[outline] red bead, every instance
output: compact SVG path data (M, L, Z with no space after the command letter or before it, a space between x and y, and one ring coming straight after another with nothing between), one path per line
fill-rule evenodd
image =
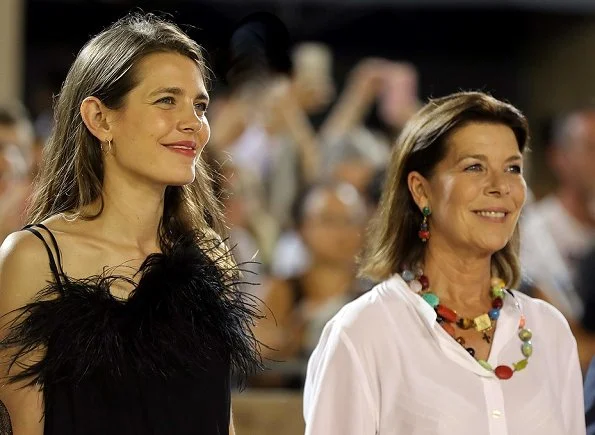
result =
M455 312L452 310L442 305L437 305L436 310L437 314L448 322L453 323L457 320L457 316Z
M450 335L454 337L455 333L455 329L454 328L451 324L447 323L442 323L441 325L446 332Z
M513 371L510 367L503 365L499 365L501 366L496 367L494 371L497 377L504 380L510 379L513 375Z
M419 277L418 280L422 285L422 289L426 290L425 289L429 288L429 279L424 275L423 275Z
M418 234L419 238L423 240L428 240L430 237L430 232L426 230L427 231L421 230L423 231L419 231Z
M503 305L503 301L502 298L498 298L500 297L496 298L492 301L492 308L497 309L501 309Z

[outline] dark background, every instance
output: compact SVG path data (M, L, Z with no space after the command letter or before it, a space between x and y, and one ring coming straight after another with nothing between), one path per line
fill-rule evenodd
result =
M57 92L70 64L83 44L94 34L129 11L165 12L206 48L211 65L217 76L212 93L224 86L225 52L228 37L235 23L251 12L262 10L276 13L287 25L293 42L320 41L329 45L334 53L334 76L340 89L350 69L363 57L376 56L413 62L420 72L420 97L440 96L459 90L479 89L511 102L529 114L534 138L534 159L539 163L546 122L551 114L566 107L591 99L591 90L587 85L595 51L594 1L529 1L471 2L433 1L325 0L305 2L296 0L272 1L167 1L133 2L125 0L98 1L28 0L26 14L25 100L35 116L48 98L48 91ZM374 122L373 112L369 122Z

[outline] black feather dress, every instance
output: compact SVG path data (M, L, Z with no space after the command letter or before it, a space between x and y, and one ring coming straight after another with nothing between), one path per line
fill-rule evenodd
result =
M127 300L115 298L109 290L114 281L130 279L110 274L107 270L101 275L80 279L69 278L62 270L59 253L56 260L39 228L46 232L56 252L60 252L54 237L44 226L26 227L46 244L54 279L32 302L21 309L1 345L19 351L14 363L19 364L20 356L42 347L46 357L25 367L13 381L25 380L42 388L45 405L45 435L94 435L229 434L231 380L234 373L241 378L260 366L257 342L251 333L250 326L257 314L255 303L237 289L233 271L223 270L207 253L219 243L194 233L182 237L163 253L149 255L140 268L140 280Z

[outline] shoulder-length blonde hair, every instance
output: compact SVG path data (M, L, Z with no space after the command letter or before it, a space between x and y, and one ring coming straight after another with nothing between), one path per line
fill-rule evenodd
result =
M201 47L174 24L150 14L133 14L121 19L94 37L82 48L70 69L54 106L54 127L48 142L45 146L40 171L35 183L32 202L28 211L28 222L37 223L57 213L68 212L85 219L93 219L100 215L103 208L102 186L103 182L103 163L100 142L85 126L79 109L83 100L89 96L95 96L109 108L118 109L124 105L125 97L138 83L136 68L140 60L152 53L173 52L187 57L196 63L206 83L209 77L209 71L204 60ZM212 181L203 161L198 160L196 164L196 176L193 183L181 187L168 186L165 193L164 210L159 233L162 248L169 245L183 233L190 230L199 230L216 238L214 233L223 234L225 229L220 205L212 192ZM101 204L100 212L93 216L80 215L81 208L98 200Z
M376 216L369 227L367 245L362 258L360 274L376 281L381 281L422 260L425 247L417 235L422 220L422 216L409 191L407 177L410 172L417 171L426 178L430 178L436 166L446 156L448 139L455 130L471 122L486 122L507 125L514 132L521 154L529 147L529 128L525 116L513 106L480 92L460 92L441 98L431 100L410 119L399 137L391 155L385 186ZM492 269L512 288L520 282L519 246L519 232L517 223L512 237L505 247L492 256Z

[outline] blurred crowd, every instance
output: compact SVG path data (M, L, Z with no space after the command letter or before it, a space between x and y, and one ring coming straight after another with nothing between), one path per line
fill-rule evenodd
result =
M266 317L255 327L269 370L250 379L250 387L302 389L307 359L316 344L324 324L344 305L375 285L357 277L357 256L365 240L367 222L372 218L381 195L385 170L393 144L406 120L420 107L417 67L409 63L377 58L365 58L355 65L340 90L333 81L333 55L328 46L313 42L292 46L290 63L245 75L246 68L231 68L225 85L213 87L208 115L213 136L201 157L213 168L213 185L226 211L229 241L245 274L245 290L259 296ZM566 316L576 335L584 369L595 352L595 113L595 106L579 106L568 112L554 115L546 142L547 163L557 180L557 188L544 198L532 198L525 208L521 222L523 282L520 290L552 303ZM39 111L33 119L24 106L15 101L0 105L0 239L23 225L30 189L51 125L51 114ZM379 122L367 122L373 106Z

